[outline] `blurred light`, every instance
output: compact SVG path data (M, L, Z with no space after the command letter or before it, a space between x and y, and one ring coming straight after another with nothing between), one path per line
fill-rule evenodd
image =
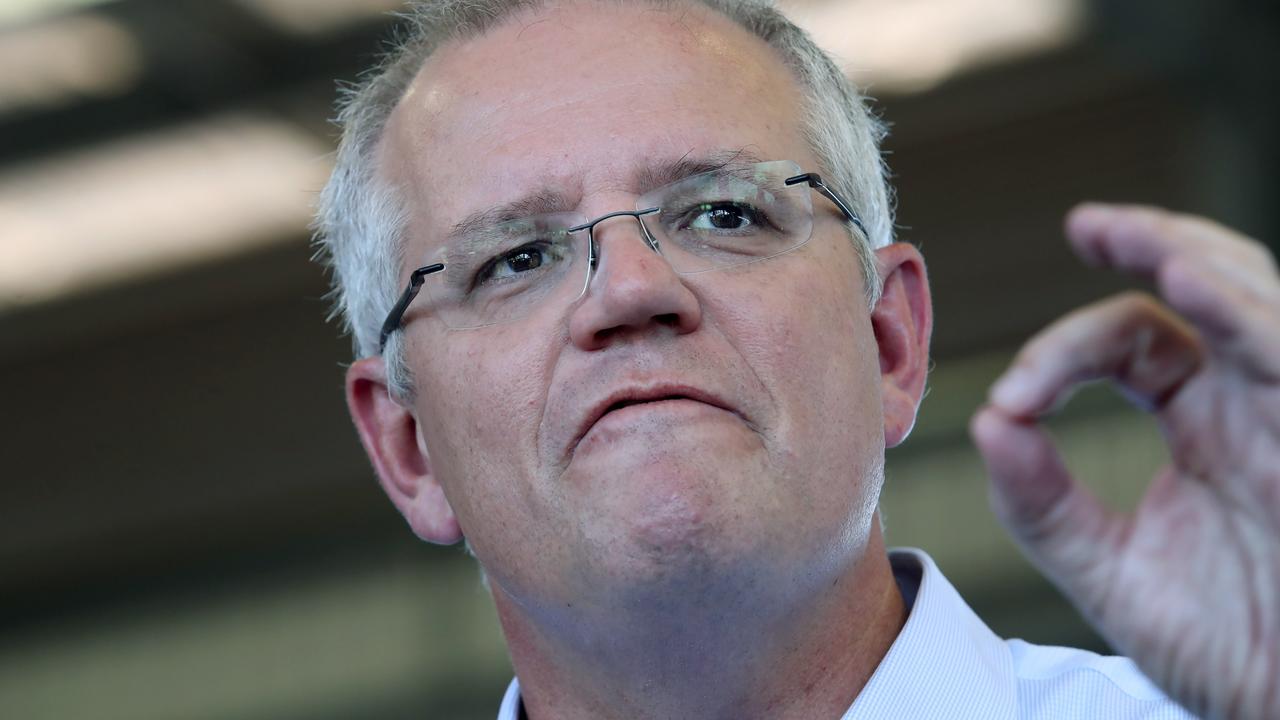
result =
M845 71L857 85L883 91L906 93L927 90L958 72L1064 46L1079 36L1085 26L1086 12L1083 0L783 0L782 4L790 16L814 36L819 44L845 63Z
M372 18L404 7L404 0L236 0L240 5L267 21L288 32L303 35L316 35L328 33L354 23Z
M105 3L109 0L3 0L0 4L0 26L12 24L33 19L75 10L81 8Z
M24 109L53 107L86 97L104 97L123 93L134 86L141 74L143 63L137 41L127 28L117 22L96 14L84 13L44 20L0 31L0 115Z
M305 233L313 198L329 174L328 148L287 123L237 114L6 170L0 177L0 310L44 301L72 291L112 284L136 276L235 254L258 246L297 239Z

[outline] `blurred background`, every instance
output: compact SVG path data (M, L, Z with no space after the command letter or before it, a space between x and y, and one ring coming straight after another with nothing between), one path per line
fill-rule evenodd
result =
M389 33L388 0L0 0L0 655L0 718L492 718L510 673L490 602L463 551L419 544L377 488L346 416L341 384L350 346L326 320L326 278L309 259L309 211L330 167L335 80L353 80ZM965 422L1020 342L1059 313L1130 284L1084 268L1066 250L1059 227L1065 209L1085 198L1148 202L1209 214L1273 243L1279 234L1280 18L1271 0L796 0L784 3L874 96L894 132L887 145L900 199L900 236L921 245L930 264L937 309L933 386L912 440L890 454L884 503L890 543L926 547L974 607L998 632L1043 643L1104 647L1004 538L987 510L983 473L966 437ZM1127 506L1163 457L1152 422L1100 389L1084 392L1054 422L1072 466L1109 500Z

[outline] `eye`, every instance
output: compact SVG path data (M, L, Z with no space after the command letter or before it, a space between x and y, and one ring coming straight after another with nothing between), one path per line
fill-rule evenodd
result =
M688 227L694 230L711 232L722 231L742 231L762 223L760 215L754 208L742 203L726 202L703 203L690 210Z
M543 250L535 245L525 245L495 258L485 265L479 274L479 280L496 279L506 277L510 277L535 270L542 266L544 259Z
M564 248L551 243L538 242L525 244L496 256L490 260L476 273L474 284L479 285L495 281L507 281L531 277L540 270L545 270L564 258Z

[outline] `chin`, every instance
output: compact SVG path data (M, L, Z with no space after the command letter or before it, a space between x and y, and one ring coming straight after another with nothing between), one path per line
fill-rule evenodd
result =
M713 541L714 530L707 525L711 511L688 498L678 494L671 493L655 499L654 505L636 515L626 529L630 546L634 548L638 559L659 564L677 564L708 554L707 544Z
M860 497L830 492L829 487L797 480L797 475L773 469L756 453L715 454L682 452L680 445L634 458L615 452L610 473L597 474L578 486L584 492L575 514L580 520L582 557L575 586L622 603L628 597L651 602L672 593L693 597L732 597L736 593L785 594L816 583L830 585L831 575L843 573L865 542L866 518L862 518ZM849 483L848 493L863 486Z
M637 607L649 602L655 608L686 600L695 602L720 601L759 586L764 581L776 580L780 568L771 567L767 548L761 545L761 535L734 518L742 517L733 507L700 502L704 496L668 492L647 502L622 518L596 518L604 523L613 520L611 542L601 546L602 551L586 583L612 598L611 602Z
M669 585L679 585L710 570L732 545L721 520L725 513L708 502L708 494L699 489L673 488L670 479L633 479L630 491L614 496L608 504L597 509L585 524L591 561L580 568L591 576L581 579L608 593L624 593L646 587L654 589Z

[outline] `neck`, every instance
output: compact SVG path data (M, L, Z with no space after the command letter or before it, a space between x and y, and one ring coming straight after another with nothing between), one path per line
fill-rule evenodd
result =
M706 592L681 593L678 600L650 597L585 622L538 623L496 585L493 593L530 720L697 717L710 719L752 717L787 719L838 718L852 703L894 641L905 620L905 608L890 568L877 523L860 558L820 591L788 605L756 600L772 596L757 586L710 598Z

